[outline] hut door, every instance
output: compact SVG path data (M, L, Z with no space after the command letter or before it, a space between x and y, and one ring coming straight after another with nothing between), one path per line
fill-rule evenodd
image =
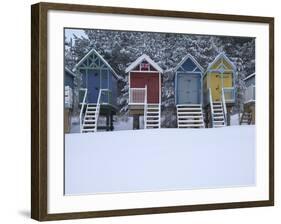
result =
M188 75L187 85L188 93L188 103L193 104L199 104L200 102L200 88L201 90L199 83L200 85L200 76L196 75Z
M199 104L200 102L200 76L188 74L180 74L178 77L178 104Z
M91 103L96 103L97 101L99 91L100 83L100 78L98 72L94 70L88 70L87 80L88 98L88 102Z
M212 95L213 101L221 101L221 97L222 83L221 74L217 73L218 74L213 74L212 81Z
M159 103L159 74L155 74L153 73L149 75L146 75L146 79L145 83L147 86L147 99L148 103Z

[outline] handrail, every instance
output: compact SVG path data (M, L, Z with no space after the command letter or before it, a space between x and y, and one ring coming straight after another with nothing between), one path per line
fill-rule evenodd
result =
M159 124L159 128L161 128L161 102L159 103L158 112L159 110L158 118Z
M221 100L222 100L223 107L224 113L224 117L226 123L227 120L227 112L225 98L224 92L224 88L222 88Z
M235 92L234 94L235 88L233 87L224 87L223 86L222 91L224 95L224 99L225 103L234 103L235 101Z
M129 88L129 104L144 104L144 100L146 99L143 99L143 102L134 102L134 90L139 91L143 91L145 95L146 88Z
M109 89L100 89L98 98L97 102L101 104L105 102L101 102L102 98L103 91L104 92L108 92L107 97L107 103L110 104L110 97L109 93L111 93L113 92Z
M95 132L97 132L98 121L98 117L100 109L100 104L101 94L103 89L100 89L97 101L96 109L95 116Z
M100 110L101 100L101 96L103 92L111 92L111 90L107 89L101 89L100 88L98 97L97 102L95 116L95 121L96 123L95 128L95 132L97 132L98 123L98 119Z
M213 118L213 111L214 113L213 108L213 104L212 97L211 88L209 88L209 98L211 111L211 115L212 125L213 126L214 119Z
M84 107L86 103L87 92L88 92L87 88L82 88L84 89L79 89L85 91L81 107L79 119L80 123L80 133L82 133L82 119L84 108Z
M147 86L146 84L144 90L145 88L144 106L144 128L146 129L147 114Z

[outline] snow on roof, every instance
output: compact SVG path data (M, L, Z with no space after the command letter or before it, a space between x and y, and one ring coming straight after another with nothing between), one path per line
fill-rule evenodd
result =
M249 80L247 79L251 79L250 78L255 76L255 73L253 73L251 74L242 80L244 81Z
M133 69L143 61L145 60L146 61L154 67L158 72L163 73L163 71L161 67L151 59L148 55L144 54L143 54L128 66L125 71L127 73L131 71Z
M74 67L73 71L76 71L77 67L81 65L81 63L85 62L83 61L85 60L93 53L97 55L107 66L113 73L117 79L121 79L121 78L113 69L103 57L93 48L93 49L88 52Z
M203 67L200 65L192 55L188 53L180 62L175 68L175 71L178 70L179 67L189 58L193 61L200 70L202 72L204 71Z
M208 65L207 70L206 68L205 72L203 76L205 77L208 72L208 71L216 61L220 59L222 57L234 68L232 69L236 69L236 67L225 54L226 53L222 52L218 54L214 60L210 63Z
M211 69L209 68L213 66L212 65L216 63L218 59L219 60L222 56L235 70L236 67L225 54L226 53L223 52L219 53L216 57L209 65L207 69L207 70Z
M66 67L65 66L65 71L66 71L74 77L76 76L76 74L68 68Z

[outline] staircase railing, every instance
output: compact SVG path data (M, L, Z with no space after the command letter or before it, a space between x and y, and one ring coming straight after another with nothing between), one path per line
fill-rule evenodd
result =
M213 104L212 95L211 88L209 88L209 97L210 107L211 113L211 117L212 127L214 122L213 112L214 114Z
M225 97L224 92L224 88L222 88L221 99L223 107L223 111L225 123L227 120L227 111Z
M111 90L107 89L101 89L100 88L98 97L97 102L95 116L95 132L97 132L98 123L98 119L100 112L100 107L103 102L102 101L102 94L104 93L108 93L108 97L107 101L108 99L107 103L109 103L109 95L111 92Z
M145 89L144 94L144 129L148 128L147 127L146 125L147 121L147 84L144 89Z
M235 88L233 87L223 87L222 89L223 95L224 93L225 102L228 103L234 103L235 101Z
M129 104L144 104L146 91L146 88L130 88L129 91Z
M112 91L109 89L100 89L99 94L100 96L98 100L100 104L112 104Z
M158 116L158 120L159 124L158 128L161 128L161 103L159 103L158 110L159 111Z
M83 117L83 113L86 103L87 94L88 90L85 88L86 89L81 89L79 90L84 91L83 101L82 101L80 113L79 117L80 127L80 133L82 133L82 130L83 126L82 128Z

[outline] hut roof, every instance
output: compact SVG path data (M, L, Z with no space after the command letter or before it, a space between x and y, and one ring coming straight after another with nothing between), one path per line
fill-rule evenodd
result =
M204 74L204 78L208 72L208 71L221 57L224 58L232 67L234 71L236 68L236 67L230 59L226 56L224 52L222 52L216 56L214 60L210 63L209 64Z
M255 73L253 73L251 74L242 80L245 81L255 76Z
M74 77L76 76L76 74L68 68L66 66L65 68L66 73L67 72Z
M158 72L163 73L163 71L161 67L151 59L148 55L144 54L143 54L128 66L125 71L127 73L131 71L133 69L143 61L146 61L154 67Z
M221 53L217 55L215 59L209 64L207 70L209 70L220 58L224 58L233 68L234 70L236 67L230 59L226 56L224 52L221 52Z
M74 67L73 71L76 71L79 66L92 54L94 54L98 56L103 62L112 72L117 79L121 79L121 78L114 70L104 58L93 48L93 49L88 52Z
M179 68L188 58L192 60L193 63L194 61L194 63L200 70L202 73L204 70L203 68L192 55L188 53L179 63L175 68L174 71L175 69L175 71L179 69Z

